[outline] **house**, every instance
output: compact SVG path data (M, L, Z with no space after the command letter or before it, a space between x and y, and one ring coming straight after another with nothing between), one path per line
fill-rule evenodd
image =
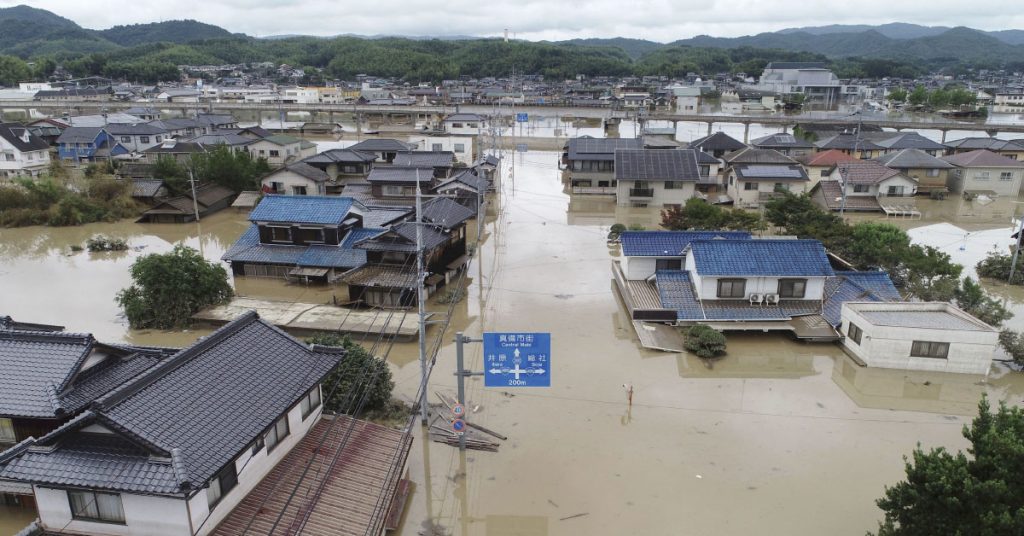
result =
M619 235L623 258L622 270L626 279L632 281L645 280L655 275L658 270L682 270L687 249L692 241L699 240L723 239L732 240L750 240L751 234L745 231L626 231Z
M916 195L918 184L916 180L903 174L898 170L889 168L876 161L865 161L843 162L836 165L830 173L828 179L822 179L812 192L812 198L820 205L827 209L839 211L883 211L883 200L887 206L893 203L891 197L905 204L907 198Z
M954 192L984 193L1007 196L1017 196L1020 190L1024 173L1024 160L1018 160L984 149L959 153L942 157L942 159L956 167L950 172L949 189Z
M147 123L137 124L132 124L125 123L121 124L113 124L107 125L105 129L109 135L121 145L133 153L141 152L145 150L160 144L169 134L167 130L156 125Z
M253 141L246 146L248 150L254 159L262 158L267 160L267 163L273 167L278 167L288 163L306 158L316 154L316 144L305 140L284 134L280 134Z
M261 188L264 193L273 194L296 195L326 195L326 184L330 178L327 173L304 162L296 162L284 166L268 174L261 179Z
M755 139L751 142L750 146L759 149L771 149L777 151L781 154L795 158L802 157L815 152L815 145L803 139L787 133L777 133Z
M477 175L472 169L466 169L455 173L452 177L441 182L434 188L434 193L450 196L457 202L478 213L485 201L490 185L486 179Z
M943 144L936 142L925 137L916 132L905 132L889 138L878 140L875 143L879 146L883 147L886 154L907 149L919 150L933 157L943 154L946 148Z
M570 139L563 149L562 164L568 173L570 192L576 194L616 195L614 162L616 151L622 149L633 150L642 149L642 140L635 139L579 137Z
M1017 140L1009 141L986 137L971 137L950 141L945 143L946 151L947 155L952 155L980 150L987 150L1008 158L1016 160L1024 161L1024 142Z
M225 187L214 184L206 184L196 188L194 201L191 189L185 191L183 195L163 200L142 214L136 223L188 223L196 220L196 211L201 218L230 206L236 195L233 191Z
M863 135L850 133L841 133L836 135L828 136L814 143L818 151L838 150L859 159L870 159L879 156L887 151L887 148L873 142Z
M902 149L896 152L887 153L875 159L887 167L897 170L918 182L918 193L946 192L949 179L948 174L955 166L922 149Z
M726 188L727 193L737 207L759 207L766 201L774 197L777 191L784 190L797 194L807 191L810 180L805 170L793 159L774 150L745 148L723 156L723 160L727 167L726 175L727 179Z
M411 151L407 152L397 153L392 161L388 164L381 164L381 167L389 166L415 168L432 168L436 179L443 179L449 177L455 165L454 153L445 151Z
M480 176L484 178L489 182L491 191L493 190L496 177L499 175L500 167L500 159L493 155L485 155L470 165L470 169L474 171Z
M813 188L821 179L829 177L836 164L843 162L854 162L859 160L845 152L834 149L810 154L795 159L806 169L810 181L809 188Z
M729 136L723 132L719 131L704 137L699 138L692 141L686 147L710 154L716 158L721 158L726 154L747 148L747 145Z
M122 387L102 396L76 417L54 432L28 439L0 455L0 479L31 485L38 504L40 529L48 534L184 536L209 535L265 476L298 445L319 420L323 411L321 382L345 357L344 349L306 345L249 312L138 375Z
M58 159L78 165L79 164L108 160L113 157L130 153L130 150L122 145L102 127L67 127L57 140L58 148Z
M44 140L30 131L29 127L16 123L0 123L0 178L9 178L21 176L36 177L47 171L50 164L49 144Z
M480 135L487 126L487 122L484 117L473 113L456 113L445 117L441 124L444 131L450 134L457 134L473 136Z
M165 138L161 144L154 146L142 151L142 162L149 164L156 164L160 158L172 158L180 164L185 165L190 164L192 157L195 155L208 153L211 149L200 143L187 141L180 141L174 138Z
M124 113L138 117L145 121L152 121L161 119L162 113L158 110L151 107L138 106L136 107L131 107L124 111Z
M911 302L889 303L867 302L847 302L842 307L841 316L842 348L856 360L869 367L877 367L987 375L992 359L998 344L999 331L948 303L932 302Z
M144 178L131 178L126 180L132 181L132 197L141 202L150 205L154 205L164 198L168 197L168 190L164 181L160 179ZM120 166L123 168L127 164Z
M356 242L383 233L386 226L406 216L409 210L389 211L372 211L349 197L266 195L249 215L250 226L222 258L230 264L234 276L289 278L300 278L306 281L334 282L345 273L366 264L366 251L353 247Z
M227 147L234 151L248 151L247 147L259 139L245 136L231 131L213 131L212 133L199 135L194 137L184 138L182 141L197 143L212 149L222 146Z
M434 152L452 152L456 161L467 164L472 163L475 159L475 136L457 135L442 136L440 135L415 135L409 137L409 143L415 144L422 150L428 150Z
M700 168L697 161L697 151L691 150L620 149L615 152L616 199L619 206L645 207L649 205L666 208L682 206L689 199L695 196L695 187L700 178Z
M379 198L391 198L410 199L416 197L417 185L422 192L430 191L436 184L435 171L433 167L412 167L376 166L370 172L366 180L371 186L372 196Z
M380 138L374 138L361 141L349 147L348 150L354 151L358 151L371 154L377 157L378 161L384 163L391 163L395 158L398 153L411 151L415 150L415 146L411 144L392 139Z
M375 154L347 149L332 149L304 159L302 163L324 171L331 181L327 187L328 194L340 192L346 183L354 180L365 179L370 172L377 158Z
M411 307L417 304L415 261L417 246L417 228L421 233L425 273L423 284L427 297L446 284L463 268L468 260L466 246L466 222L474 217L474 211L450 199L435 198L423 203L421 216L426 225L417 226L416 222L408 221L395 224L381 234L354 243L356 248L365 250L367 262L364 266L345 274L342 279L348 286L350 300L374 307Z

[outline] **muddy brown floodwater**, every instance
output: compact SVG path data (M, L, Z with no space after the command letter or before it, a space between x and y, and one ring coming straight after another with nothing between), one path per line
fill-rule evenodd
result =
M506 157L498 213L487 221L485 239L467 274L468 296L454 307L452 330L445 334L429 390L454 393L454 329L475 337L484 331L550 331L552 335L552 388L485 389L478 377L468 381L469 419L510 436L498 453L467 452L424 440L418 425L408 475L416 484L400 534L512 535L644 534L745 535L859 535L876 528L880 513L873 501L903 476L903 459L917 444L958 449L967 446L960 433L982 394L1018 405L1024 395L1022 376L997 366L988 377L857 368L835 345L798 343L780 335L729 335L728 355L709 366L694 356L641 350L611 284L610 261L620 253L604 241L609 226L616 222L656 227L658 210L616 207L613 201L565 196L555 152L527 152ZM127 282L130 261L148 251L165 251L181 240L216 260L246 226L244 215L224 211L196 226L100 224L71 229L36 228L0 230L0 311L28 321L57 323L107 339L166 345L184 345L207 331L173 333L128 331L111 298ZM266 280L235 280L239 294L325 303L337 289L292 285ZM1005 217L971 215L954 199L930 205L925 219L899 222L909 229L947 218L977 229L1007 227ZM397 397L412 399L420 378L416 344L396 344L387 355L395 375ZM145 249L121 254L68 254L67 247L97 233L113 234ZM467 364L478 371L482 365L480 345L467 345ZM628 407L623 383L635 386L634 404Z

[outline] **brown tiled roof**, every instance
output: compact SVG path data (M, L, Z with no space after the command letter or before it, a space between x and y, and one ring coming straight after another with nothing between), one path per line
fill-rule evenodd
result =
M942 157L943 160L960 167L1024 167L1024 163L984 149L971 151Z
M854 184L876 184L891 177L902 174L897 170L889 168L876 161L867 161L859 160L851 162L843 162L836 165L839 170L842 177L847 183Z
M840 162L846 162L855 161L858 159L837 149L833 149L809 155L798 159L802 163L806 166L832 166Z

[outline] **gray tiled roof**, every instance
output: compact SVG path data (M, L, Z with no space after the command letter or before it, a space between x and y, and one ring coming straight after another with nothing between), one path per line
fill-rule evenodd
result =
M411 151L414 147L408 143L393 139L381 138L366 139L347 148L350 150L370 152L392 152Z
M977 331L989 331L993 329L978 322L973 322L960 316L944 310L914 310L909 306L907 310L877 310L873 311L868 308L857 309L857 313L875 325L894 327L952 330Z
M741 164L796 164L795 160L773 149L765 149L745 148L734 152L725 154L722 158L727 163L732 165Z
M787 133L777 133L751 140L751 146L761 148L814 148L813 144L803 139Z
M950 155L941 158L950 163L959 167L982 167L1009 168L1024 167L1024 163L985 149L977 150Z
M688 148L694 149L698 149L705 152L722 151L734 151L744 149L746 145L722 132L715 132L713 134L693 140L688 144Z
M64 411L56 395L88 356L95 343L92 335L58 332L0 331L0 416L19 417L53 418Z
M86 406L96 399L116 388L159 363L163 356L161 352L136 353L126 358L110 360L85 371L76 378L73 387L61 396L61 405L69 411L78 411Z
M933 156L920 149L902 149L902 150L876 158L877 161L893 169L944 169L953 168L953 165L939 158Z
M451 167L454 162L454 153L446 151L412 151L397 154L393 162L393 166L414 167Z
M416 252L416 224L412 222L405 222L393 226L392 228L376 236L357 242L354 247L371 251ZM423 247L426 251L443 244L448 236L429 226L422 226Z
M446 229L450 229L474 217L475 211L448 198L438 197L422 203L422 219L425 221Z
M344 355L339 351L309 347L248 312L95 402L90 410L38 441L39 445L56 444L50 452L31 448L2 467L5 458L0 458L0 477L14 480L162 494L187 494L186 482L198 489L334 368ZM109 440L89 444L77 430L94 422L113 430L123 441Z
M417 182L429 182L433 180L433 175L434 171L432 167L405 167L375 166L368 175L366 180L370 182L394 182L415 184Z
M734 168L738 178L748 180L810 180L802 166L794 165L749 164L751 165L739 165Z
M695 150L665 150L643 149L641 150L616 150L615 155L615 175L617 180L689 181L696 182L700 177Z

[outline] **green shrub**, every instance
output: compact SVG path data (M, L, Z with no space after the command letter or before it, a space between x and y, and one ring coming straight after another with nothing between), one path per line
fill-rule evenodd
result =
M322 333L309 338L306 342L326 346L343 347L349 352L334 370L324 379L324 406L327 411L352 414L358 406L360 398L367 397L362 409L368 411L384 409L389 406L394 385L390 369L384 360L373 356L370 352L347 337L334 333Z
M726 338L722 333L706 325L696 325L691 327L686 331L685 336L684 348L702 358L712 358L726 353Z
M1005 281L1009 280L1012 261L1012 256L1007 254L1003 254L996 252L990 252L987 257L977 264L976 268L979 276ZM1019 285L1024 284L1024 258L1018 258L1018 265L1011 283Z
M128 243L123 239L117 239L101 235L87 239L86 245L87 249L91 252L122 251L129 249Z

